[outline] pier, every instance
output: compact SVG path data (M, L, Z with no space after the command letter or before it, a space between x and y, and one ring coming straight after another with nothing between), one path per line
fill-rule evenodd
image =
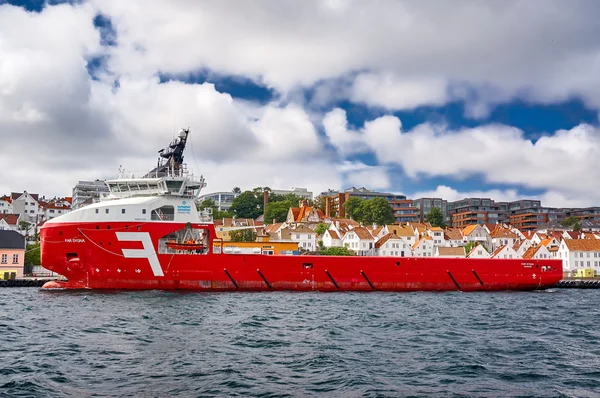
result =
M9 287L42 287L45 283L49 281L57 280L59 279L54 277L48 278L29 278L25 277L27 278L0 280L0 288Z

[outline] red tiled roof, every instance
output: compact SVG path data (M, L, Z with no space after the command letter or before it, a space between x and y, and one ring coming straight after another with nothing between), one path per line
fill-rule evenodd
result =
M578 239L579 237L579 232L575 231L566 231L567 233L571 238L572 239Z
M6 214L2 213L1 215L0 213L0 220L4 219L9 225L17 225L20 215L18 214Z
M477 228L478 224L474 224L476 225L469 225L465 227L462 231L462 236L467 236L469 235Z
M596 240L588 239L565 239L564 241L568 249L572 251L600 251L600 240L594 239Z
M5 201L9 203L12 203L12 200L10 196L6 195L5 195L1 197L0 198L1 201Z
M355 232L359 238L360 239L371 240L374 238L373 237L366 227L357 227L352 229L352 232Z
M492 231L491 236L493 238L499 238L516 239L517 235L509 229L498 227Z
M529 240L534 236L535 232L536 231L521 231L521 232L525 237L528 241Z
M388 233L381 238L375 243L375 248L379 248L385 244L392 236L392 234L390 233Z
M499 254L507 245L502 245L500 246L493 252L491 256L493 257Z
M542 246L532 246L522 255L523 259L532 259L535 255L537 252Z
M327 231L330 235L332 239L335 239L340 240L340 236L338 234L335 230L327 230Z
M463 237L460 231L455 229L447 229L445 233L445 239L448 240L463 240Z

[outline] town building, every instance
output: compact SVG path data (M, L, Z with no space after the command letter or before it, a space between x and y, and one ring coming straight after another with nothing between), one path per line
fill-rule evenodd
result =
M79 181L72 191L72 209L74 210L82 207L86 205L98 202L103 195L109 193L109 189L104 180L97 180L93 181Z
M0 214L12 214L13 212L12 200L10 196L6 195L0 197Z
M17 232L12 230L0 230L0 280L17 279L23 277L24 260L25 256L26 244L25 237Z
M432 238L428 236L419 239L412 247L413 252L414 256L421 257L432 257L434 253L434 247Z
M466 198L461 200L448 203L447 218L448 225L463 228L468 225L478 224L481 225L488 223L493 224L501 223L505 220L508 209L508 204L504 202L496 202L489 198Z
M557 253L559 258L563 261L563 271L566 276L573 276L580 270L589 269L593 269L595 275L600 275L600 240L584 239L564 239L561 243Z
M375 243L376 254L379 256L385 256L408 257L412 255L411 246L403 239L391 233L387 233L382 237Z
M392 207L396 221L399 223L417 221L416 209L412 207L412 200L408 199L403 195L381 192L371 191L363 187L359 188L352 187L341 192L330 190L321 194L321 196L325 196L326 204L326 217L338 217L343 218L347 216L343 205L350 197L357 197L365 200L369 200L378 197L384 198Z
M5 230L11 230L15 231L20 232L19 227L19 223L21 215L19 214L7 214L1 213L0 216L0 229Z
M302 200L299 207L293 207L289 208L287 217L286 222L288 225L295 226L299 224L303 224L309 227L314 227L325 220L325 213L321 210L313 206L309 206L307 200Z
M233 201L240 194L231 192L214 192L203 195L198 198L198 203L202 203L204 201L208 199L214 201L219 211L227 211L231 208Z
M284 196L287 195L292 194L302 199L306 199L311 200L313 199L313 192L308 190L307 188L292 188L291 190L277 189L272 189L271 192L272 193L276 195L280 195Z
M476 244L467 255L467 258L475 259L476 258L482 259L485 258L490 258L491 254L487 251L485 247L480 244Z
M469 242L476 242L483 245L487 248L491 248L491 238L486 228L478 224L470 225L466 227L462 230L463 240L465 244Z
M417 199L412 199L412 206L415 210L416 216L416 221L423 222L431 210L436 207L441 209L445 221L447 220L448 212L448 201L444 199L440 198L421 198Z
M514 259L522 257L514 250L512 246L504 244L496 248L496 250L492 253L491 258L506 259Z
M342 239L342 244L349 249L354 251L359 255L373 255L374 243L374 239L368 229L364 227L355 227L347 232Z
M19 193L12 192L11 194L13 213L21 215L21 221L26 221L35 224L42 221L44 212L39 203L39 194L31 194L26 191Z
M326 230L323 234L322 238L323 246L326 247L342 247L342 239L339 234L334 227L330 229Z

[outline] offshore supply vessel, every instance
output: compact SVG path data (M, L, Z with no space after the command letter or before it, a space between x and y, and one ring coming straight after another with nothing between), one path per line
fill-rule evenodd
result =
M325 291L441 291L448 290L477 291L542 289L554 286L562 277L562 261L554 259L485 259L414 257L286 255L276 256L267 250L252 254L234 254L224 252L222 239L218 238L210 213L197 210L195 201L206 184L204 178L190 174L182 159L190 129L183 129L167 148L160 151L157 166L150 172L138 175L120 172L119 178L106 181L110 193L102 200L48 221L41 228L41 253L43 266L66 277L67 281L52 281L45 284L43 289L181 289L207 291L262 290Z

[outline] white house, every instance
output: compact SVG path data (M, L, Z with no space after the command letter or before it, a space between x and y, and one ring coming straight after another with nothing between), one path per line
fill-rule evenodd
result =
M495 251L499 246L507 245L512 247L518 238L516 234L509 229L500 227L496 227L490 235L492 244L490 249Z
M368 229L364 227L356 227L346 233L342 240L342 245L356 252L360 255L367 255L373 253L374 245L374 239Z
M38 202L39 198L39 194L31 194L26 191L22 193L11 193L11 197L13 208L13 212L21 215L21 220L29 221L31 222L42 221L44 213Z
M434 247L442 246L446 246L446 242L443 229L439 227L432 227L428 229L427 234L432 238Z
M463 247L435 247L435 255L436 257L447 258L465 258L465 248Z
M326 247L342 247L342 239L338 233L335 229L336 228L332 228L325 231L322 236L323 246Z
M491 247L491 238L486 228L478 224L474 225L470 225L466 227L462 230L463 240L465 243L470 242L477 242L486 246L487 248Z
M480 244L476 244L467 255L467 258L490 258L491 256L489 252L485 249L485 247Z
M395 235L404 240L411 247L417 242L418 238L418 232L410 226L403 226L392 224L385 227L386 231Z
M528 240L526 239L522 241L518 241L513 245L513 249L517 254L518 256L522 258L523 254L532 246L532 243Z
M466 244L463 238L461 231L457 229L450 229L450 228L445 231L444 238L447 247L462 247L466 245Z
M522 258L527 259L549 259L553 257L549 250L544 246L542 245L536 245L538 246L533 246L528 249L523 255Z
M423 237L412 246L413 255L419 257L433 257L434 252L433 239L428 236Z
M0 220L2 220L2 225L7 226L11 229L20 233L25 236L25 231L21 231L19 228L19 221L21 221L21 216L18 214L8 214L0 213Z
M558 258L562 259L563 263L563 271L566 273L573 273L580 269L594 269L596 274L600 274L600 240L588 240L564 239L561 243L558 252Z
M514 250L512 246L507 245L503 245L499 247L492 253L491 258L506 259L512 259L521 258L521 256Z
M318 248L317 243L316 237L316 233L304 225L300 224L294 229L290 229L290 241L298 242L300 250L301 249L309 251L313 251Z
M377 241L375 244L376 254L379 256L392 256L407 257L412 256L412 251L411 246L407 244L405 240L393 234L388 233Z
M11 214L13 213L13 209L12 200L10 197L5 195L5 196L0 197L0 214Z

